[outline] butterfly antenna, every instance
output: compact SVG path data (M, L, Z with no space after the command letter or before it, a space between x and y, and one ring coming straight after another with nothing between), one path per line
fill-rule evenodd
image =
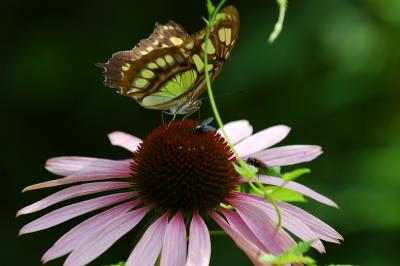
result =
M96 67L103 68L106 66L106 63L96 63L94 64Z
M202 101L208 99L208 96L204 96L204 97L197 99Z
M244 92L244 90L240 90L236 92L230 92L220 93L214 96L214 98L218 98L216 99L223 97L223 96L232 95L233 93L238 94L243 94ZM204 100L209 98L208 96L204 96L204 97L198 99L200 100Z

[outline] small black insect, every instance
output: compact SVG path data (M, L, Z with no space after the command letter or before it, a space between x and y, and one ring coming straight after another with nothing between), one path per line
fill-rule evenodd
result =
M196 132L201 132L205 133L217 130L215 128L209 125L209 124L213 122L214 118L215 117L209 117L201 122L196 126L193 128L193 132L198 133Z
M262 161L254 157L249 157L246 159L246 163L250 165L254 166L258 168L268 168L269 166L267 165Z
M249 157L246 159L246 163L255 167L259 169L258 170L257 174L262 174L266 173L270 166L269 166L262 161L254 157Z

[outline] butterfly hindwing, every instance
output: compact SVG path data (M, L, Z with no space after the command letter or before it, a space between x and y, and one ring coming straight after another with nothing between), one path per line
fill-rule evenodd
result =
M117 53L104 66L106 70L105 75L106 77L105 84L111 87L118 88L122 95L129 96L135 99L144 107L152 109L159 109L164 110L175 104L176 100L183 95L194 86L197 80L197 75L190 64L177 46L161 48L152 51L143 56L139 59L132 59L123 52Z

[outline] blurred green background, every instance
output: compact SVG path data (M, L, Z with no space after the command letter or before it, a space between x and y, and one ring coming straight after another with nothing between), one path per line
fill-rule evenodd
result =
M273 0L258 1L229 1L238 8L241 18L239 42L214 85L216 97L224 121L249 119L256 130L277 124L286 124L292 126L292 132L283 144L317 144L323 146L326 154L306 166L313 170L312 174L302 177L300 181L336 200L342 209L337 210L314 203L300 205L330 224L345 236L343 245L327 244L327 255L314 254L320 263L345 263L363 265L399 265L400 210L400 1L393 0L323 1L314 0L290 1L283 32L274 45L268 45L267 38L277 18L278 10ZM20 194L21 189L27 185L55 178L42 167L47 158L62 155L75 155L111 158L124 158L130 155L121 149L111 147L105 135L113 130L124 130L142 138L153 128L161 123L160 112L143 109L131 99L120 96L102 84L102 70L95 67L94 63L107 61L113 52L129 49L152 32L155 21L164 22L172 19L183 25L191 34L204 26L201 17L206 15L205 1L125 1L62 1L21 1L3 2L2 22L1 113L2 158L1 163L3 208L1 212L2 238L2 265L39 265L41 255L67 230L86 217L79 218L43 232L17 237L17 231L22 225L46 212L15 219L15 214L18 209L41 198L58 189ZM250 265L249 261L227 236L212 237L212 265ZM128 234L92 264L100 265L126 259L135 238L134 234ZM208 102L204 101L202 117L211 116ZM63 259L48 264L61 265Z

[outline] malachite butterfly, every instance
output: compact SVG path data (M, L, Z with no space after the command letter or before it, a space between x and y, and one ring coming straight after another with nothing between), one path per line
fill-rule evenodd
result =
M212 81L218 75L236 43L240 24L238 12L233 6L226 6L217 16L217 20L210 33L207 52L205 50L205 28L194 34L190 35L179 25L172 20L164 25L156 23L154 31L148 39L144 39L132 50L114 53L107 63L96 65L104 68L105 85L116 89L122 95L132 97L144 108L160 110L172 115L183 114L190 114L200 108L202 102L198 98L206 89L203 58L207 54L209 62L206 67Z

